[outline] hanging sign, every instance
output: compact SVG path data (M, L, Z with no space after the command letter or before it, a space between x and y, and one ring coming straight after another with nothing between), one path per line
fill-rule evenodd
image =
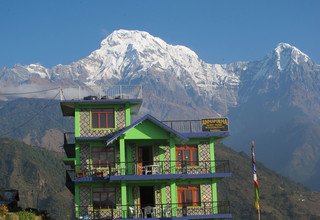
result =
M229 126L228 118L212 118L210 119L202 119L201 121L202 127L202 131L216 132L219 131L228 131L228 124Z

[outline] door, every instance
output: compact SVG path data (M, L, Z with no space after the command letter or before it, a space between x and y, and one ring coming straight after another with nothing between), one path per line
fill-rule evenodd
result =
M148 206L154 207L155 205L155 198L154 187L152 186L140 186L140 200L141 208Z
M153 163L153 157L152 150L152 146L142 146L138 147L138 173L139 175L144 174L144 166L148 165L152 165Z

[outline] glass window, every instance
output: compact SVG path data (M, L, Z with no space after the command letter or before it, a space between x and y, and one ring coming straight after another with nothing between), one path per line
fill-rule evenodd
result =
M179 186L177 187L178 195L178 199L179 207L184 206L200 206L200 186L198 185L182 185L184 186Z
M108 209L115 208L115 189L113 188L94 188L93 191L93 208L96 209Z
M92 149L92 166L96 168L103 167L110 167L108 166L114 167L114 156L115 158L114 152L114 148L112 147L95 147L93 148Z
M176 154L177 166L185 165L192 166L197 166L198 164L198 149L197 145L177 145L176 148Z
M115 127L114 110L115 109L92 109L91 114L92 128L113 128Z

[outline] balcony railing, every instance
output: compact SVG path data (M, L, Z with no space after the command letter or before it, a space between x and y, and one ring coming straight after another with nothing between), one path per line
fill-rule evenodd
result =
M113 85L109 86L83 86L73 87L63 88L62 95L65 100L69 100L73 99L76 100L80 100L84 98L89 96L91 97L95 97L98 99L113 99L117 98L126 99L141 99L142 97L142 86L140 85Z
M74 178L85 177L105 177L127 175L157 175L180 174L202 174L225 173L230 173L229 160L217 160L215 161L155 161L152 163L145 162L141 162L133 161L135 162L116 163L94 164L86 164L76 165L74 170L70 170L70 176L74 173Z
M175 120L173 121L161 121L165 124L171 128L179 132L184 133L202 132L202 127L201 120Z
M88 219L92 220L103 219L129 219L152 218L165 218L191 216L211 215L212 216L218 214L230 214L230 203L227 201L219 201L217 202L202 202L197 206L188 206L191 204L185 203L170 203L162 204L148 205L143 207L136 205L128 205L124 206L120 205L114 205L106 209L98 209L92 206L82 206L76 207L78 211L78 219Z

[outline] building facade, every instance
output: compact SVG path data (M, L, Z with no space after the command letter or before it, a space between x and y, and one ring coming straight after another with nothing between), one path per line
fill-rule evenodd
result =
M142 103L142 99L98 99L94 98L87 100L69 100L61 101L61 108L64 116L74 116L74 133L66 133L64 147L67 157L64 163L69 166L66 177L66 185L74 195L75 215L77 219L138 219L142 218L157 219L163 218L178 219L200 219L231 218L228 202L218 201L217 192L217 181L222 178L230 176L229 165L228 161L215 161L215 141L227 136L229 131L204 131L201 127L201 121L171 121L161 122L150 115L146 115L131 124L131 116L137 114Z

